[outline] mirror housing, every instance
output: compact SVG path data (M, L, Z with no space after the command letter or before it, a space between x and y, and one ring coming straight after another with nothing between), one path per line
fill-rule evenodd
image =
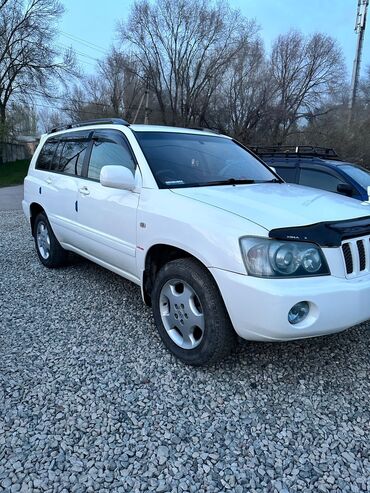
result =
M135 187L135 178L132 172L127 168L123 166L115 165L107 165L102 168L100 174L100 184L105 187L132 191Z
M337 186L337 192L343 195L345 195L349 197L352 197L354 192L354 190L352 186L347 183L342 183Z

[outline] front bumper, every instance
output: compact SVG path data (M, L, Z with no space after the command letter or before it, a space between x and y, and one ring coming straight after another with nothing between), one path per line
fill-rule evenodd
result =
M338 332L370 319L370 275L352 279L339 278L331 276L291 279L263 279L222 270L211 267L212 273L219 287L234 328L240 337L250 340L275 341L291 340L318 336ZM310 313L304 321L296 325L291 325L288 321L288 313L292 306L301 301L308 301L310 305Z

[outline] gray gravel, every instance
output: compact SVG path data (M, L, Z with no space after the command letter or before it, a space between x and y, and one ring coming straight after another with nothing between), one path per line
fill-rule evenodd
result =
M26 221L19 212L2 212L0 218L0 489L7 492L148 492L299 492L370 492L369 431L369 323L331 337L281 344L243 343L232 357L212 369L194 369L177 362L163 347L156 332L150 310L142 304L139 288L111 273L76 257L69 268L48 271L38 262Z

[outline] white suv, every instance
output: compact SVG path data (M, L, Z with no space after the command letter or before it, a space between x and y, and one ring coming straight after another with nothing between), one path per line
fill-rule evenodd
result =
M23 209L30 222L38 256L46 267L58 267L65 263L68 251L75 252L138 284L141 288L144 301L152 307L157 328L167 348L184 362L196 365L211 363L229 353L239 336L248 340L277 341L311 337L339 331L370 318L370 204L319 190L284 183L266 164L233 139L206 131L158 126L130 125L122 120L97 120L56 129L43 137L33 158L25 181Z

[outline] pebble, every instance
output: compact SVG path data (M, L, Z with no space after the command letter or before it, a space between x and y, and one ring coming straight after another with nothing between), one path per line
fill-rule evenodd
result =
M20 212L0 212L0 491L15 492L137 492L215 493L225 491L239 493L370 492L369 431L370 414L368 405L370 364L368 355L370 324L366 323L332 336L278 344L242 342L234 355L214 367L198 369L184 366L165 350L155 327L150 309L143 305L138 287L114 274L79 257L71 257L70 266L54 270L45 269L37 258L27 222Z

